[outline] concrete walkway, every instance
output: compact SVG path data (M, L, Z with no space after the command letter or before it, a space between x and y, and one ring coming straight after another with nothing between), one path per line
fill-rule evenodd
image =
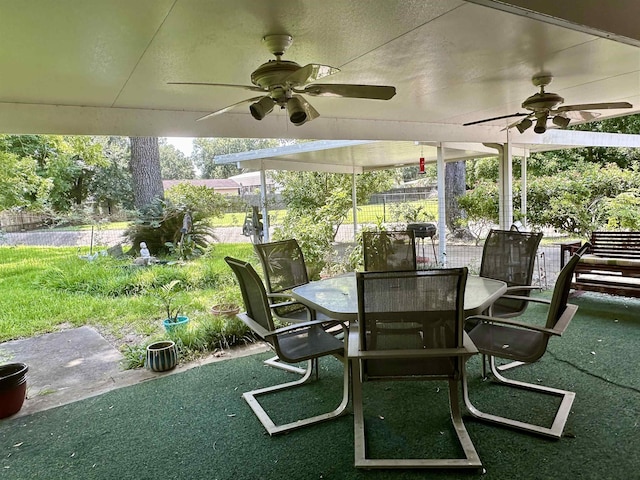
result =
M82 327L20 340L11 341L0 344L0 363L25 363L29 369L27 375L27 397L21 410L10 418L15 418L56 407L104 393L111 390L181 372L210 363L266 351L267 347L262 344L254 344L207 356L197 361L179 365L171 371L159 373L144 369L124 370L121 366L123 355L108 343L97 331L90 327Z

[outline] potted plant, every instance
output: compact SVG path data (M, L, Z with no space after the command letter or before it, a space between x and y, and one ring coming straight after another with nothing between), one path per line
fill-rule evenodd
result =
M239 298L238 289L234 286L232 287L226 287L217 295L215 303L211 309L212 314L228 317L234 317L240 310L240 306L242 302Z
M168 340L163 340L149 344L146 349L146 360L145 364L147 368L153 371L160 372L171 370L178 364L178 354L175 342Z
M11 363L0 365L0 418L5 418L18 412L21 408L25 399L26 393L26 374L28 370L28 366L23 363Z
M167 284L163 285L155 291L155 295L163 308L166 316L163 322L165 329L169 332L179 327L185 327L189 321L189 317L179 314L184 305L179 304L177 300L180 292L175 287L182 281L175 279Z

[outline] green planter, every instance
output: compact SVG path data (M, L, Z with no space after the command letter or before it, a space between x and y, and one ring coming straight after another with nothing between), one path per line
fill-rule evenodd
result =
M149 345L146 350L146 367L151 370L157 372L164 372L172 369L178 364L178 354L176 344L172 341L168 340L155 342Z
M189 322L189 318L185 316L178 316L175 321L172 319L165 319L163 322L164 327L167 332L171 332L178 329L186 328Z

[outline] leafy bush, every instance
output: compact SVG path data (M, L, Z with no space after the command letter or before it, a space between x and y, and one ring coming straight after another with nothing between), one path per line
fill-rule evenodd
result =
M310 278L317 279L325 266L327 257L334 251L331 243L334 235L332 222L324 221L320 221L314 217L302 214L298 215L287 215L284 220L282 225L274 230L274 240L280 240L294 238L297 240L303 252Z
M436 219L435 215L428 209L427 205L421 202L404 202L402 203L392 204L390 208L390 216L395 221L403 223L413 223L420 222L435 221Z
M67 259L55 267L44 270L36 280L36 284L43 287L68 293L84 293L112 297L136 295L148 293L175 280L180 281L185 290L212 288L217 287L220 274L212 262L206 259L187 265L156 265L151 268L132 265L128 260L117 260L110 257L99 257L91 262L76 258Z
M208 216L197 210L193 210L185 204L175 205L169 200L157 199L140 212L131 226L124 232L133 245L133 251L138 254L140 242L145 242L153 255L160 256L176 252L182 258L192 258L204 253L211 240L215 238L213 229L208 222Z

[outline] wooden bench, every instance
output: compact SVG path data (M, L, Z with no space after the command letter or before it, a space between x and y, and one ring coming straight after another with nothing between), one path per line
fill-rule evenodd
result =
M591 247L583 256L576 268L574 281L571 286L577 290L585 290L606 293L623 296L640 297L640 232L624 232L601 231L592 233L590 241ZM572 255L580 246L582 242L574 242L561 245L561 266L564 266L566 254Z

